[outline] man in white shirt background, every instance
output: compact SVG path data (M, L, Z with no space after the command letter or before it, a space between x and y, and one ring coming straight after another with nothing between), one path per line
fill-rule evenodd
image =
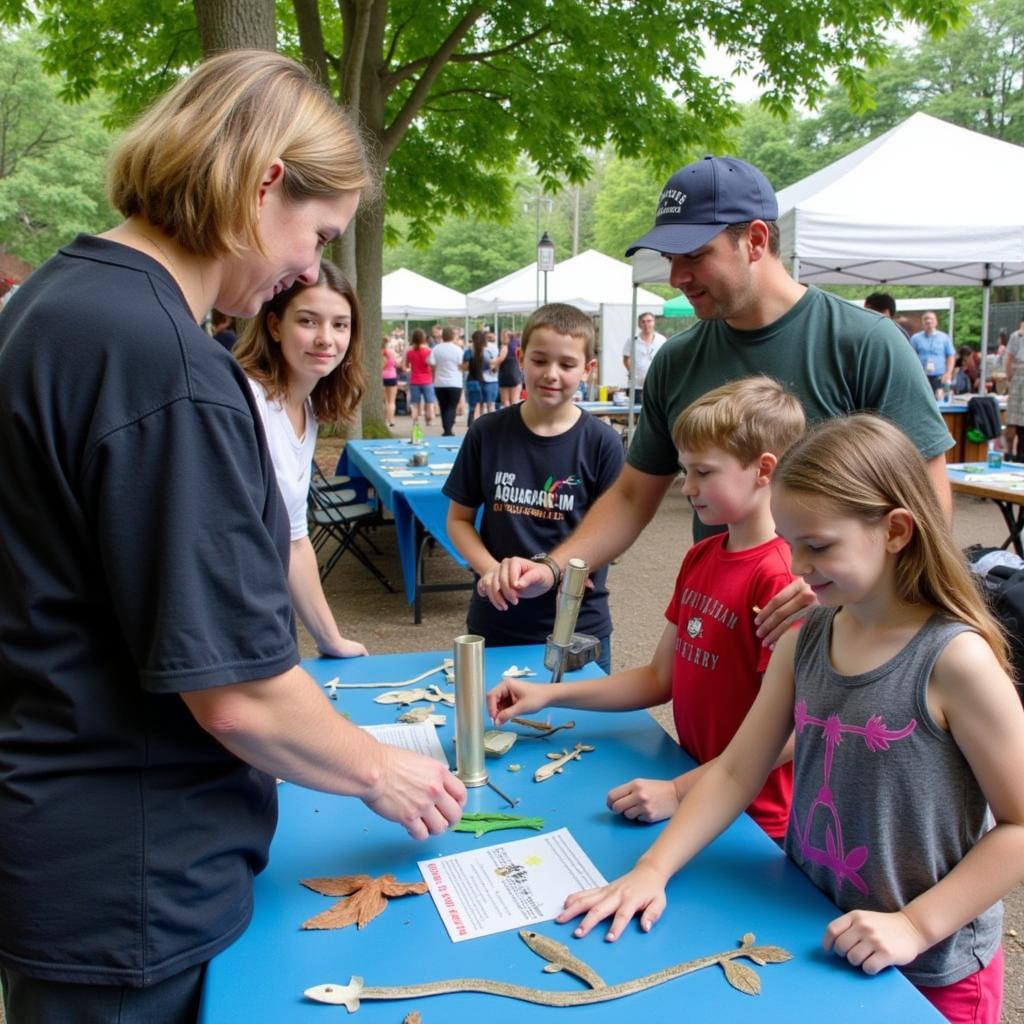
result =
M649 312L643 312L638 317L638 330L636 334L636 364L633 375L634 402L641 403L642 391L647 372L654 355L666 340L665 336L655 331L655 316ZM627 340L623 353L623 362L628 372L630 368L630 356L631 340Z

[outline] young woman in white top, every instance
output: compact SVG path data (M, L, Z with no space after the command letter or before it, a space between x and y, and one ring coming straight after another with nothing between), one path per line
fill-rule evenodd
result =
M337 658L367 655L364 645L342 637L321 586L316 555L308 536L307 501L319 422L343 423L351 420L364 392L359 303L350 283L332 264L322 261L316 284L308 285L299 281L273 297L247 327L233 352L249 379L263 423L280 490L290 517L291 543L288 582L294 609L323 654Z

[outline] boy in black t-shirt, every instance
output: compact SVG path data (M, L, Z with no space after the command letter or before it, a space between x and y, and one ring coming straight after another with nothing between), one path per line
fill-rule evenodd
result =
M544 553L568 537L598 496L616 480L624 461L621 441L613 429L573 404L574 393L596 364L594 327L591 318L573 306L555 303L540 307L526 322L519 353L527 395L525 401L480 418L470 428L443 491L451 500L447 521L448 536L480 577L467 614L468 631L483 636L489 646L543 644L554 626L556 587L539 599L496 607L487 596L499 590L496 577L503 559ZM609 673L611 623L606 585L607 567L596 572L582 602L577 629L601 638L601 666ZM479 506L484 508L479 534L474 525Z

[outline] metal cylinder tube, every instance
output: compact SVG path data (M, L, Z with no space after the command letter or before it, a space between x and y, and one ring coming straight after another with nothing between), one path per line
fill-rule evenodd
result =
M484 668L484 638L476 635L462 635L454 639L455 710L456 728L456 774L468 788L487 784L488 774L485 767L484 733L485 729Z
M569 560L562 577L562 583L552 635L552 641L559 646L569 646L575 630L580 606L585 589L589 570L586 562L577 558Z

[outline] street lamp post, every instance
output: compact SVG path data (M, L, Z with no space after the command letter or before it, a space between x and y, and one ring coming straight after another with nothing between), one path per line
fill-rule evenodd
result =
M544 275L544 303L547 304L548 299L547 274L555 269L555 247L546 230L538 241L537 250L537 270Z

